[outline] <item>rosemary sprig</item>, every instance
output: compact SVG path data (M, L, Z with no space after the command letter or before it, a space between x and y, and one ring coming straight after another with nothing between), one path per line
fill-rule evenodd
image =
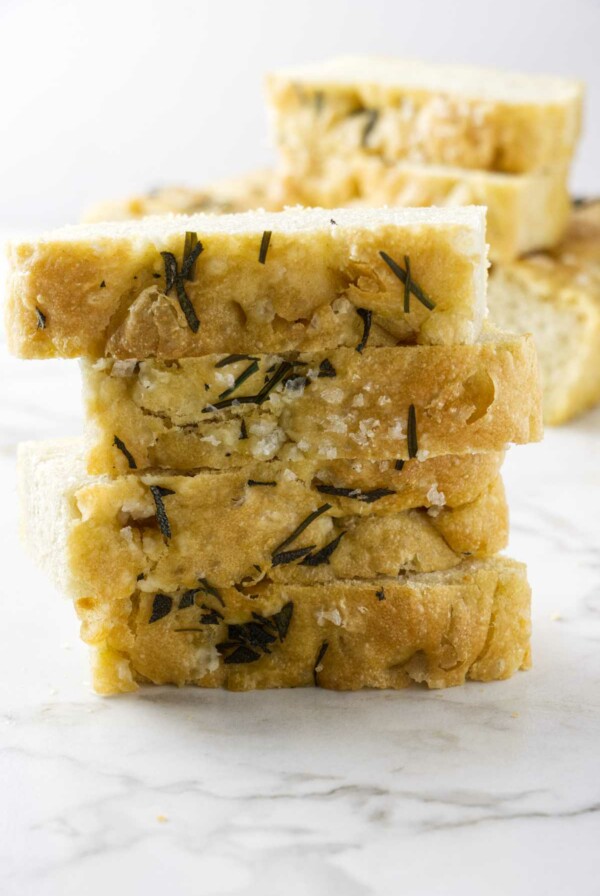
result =
M253 360L235 380L232 386L224 391L219 396L220 399L226 398L233 393L250 377L259 370L259 366L258 361Z
M367 491L362 491L359 489L355 489L325 485L317 485L317 491L328 495L355 499L365 503L372 503L384 497L395 494L394 490L381 487Z
M45 314L36 306L35 309L37 320L37 329L42 329L42 330L46 328L46 323L47 319Z
M436 304L415 281L411 274L410 279L410 290L415 297L429 310L433 310L436 306ZM405 284L408 276L407 272L400 267L386 252L380 250L379 255L397 277ZM409 257L405 255L405 261ZM406 295L405 297L405 307L406 305Z
M275 555L287 547L299 537L312 522L328 510L331 509L331 504L325 503L307 516L286 539L282 542L273 550L272 554Z
M418 451L417 427L416 418L416 413L414 404L410 404L408 412L407 439L408 452L409 458L416 458Z
M264 231L261 241L259 252L259 263L264 265L266 261L267 254L272 234L272 231Z
M153 623L168 615L171 611L173 603L173 599L168 595L160 593L154 596L151 614L149 620L149 624Z
M326 640L322 642L322 643L317 654L313 668L313 674L314 686L317 687L319 686L318 676L321 670L320 668L319 668L329 647L329 642Z
M149 486L153 497L156 509L156 515L159 527L161 532L165 538L170 539L172 534L168 517L164 505L163 498L176 493L173 490L159 486Z
M126 459L128 463L129 469L137 469L136 461L131 453L127 448L125 444L119 437L115 435L113 439L113 444L118 450L122 452Z
M366 346L369 337L372 321L372 311L362 308L357 308L357 314L363 319L363 332L361 340L355 350L361 354Z

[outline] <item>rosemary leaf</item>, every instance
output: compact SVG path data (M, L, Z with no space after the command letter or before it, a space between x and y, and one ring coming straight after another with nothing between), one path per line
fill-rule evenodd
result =
M173 601L171 597L165 594L159 593L154 596L151 614L149 620L149 624L153 623L168 615L171 612Z
M259 263L264 265L266 260L268 250L272 234L272 231L264 231L261 241L259 252Z
M113 439L113 444L116 448L122 452L126 459L128 463L129 469L137 469L137 465L133 456L127 448L125 444L119 437L115 435Z
M337 375L336 371L334 367L328 359L324 359L319 366L318 378L327 378L334 377Z
M224 391L219 396L220 399L226 398L233 393L250 377L259 370L259 366L258 361L253 360L235 380L232 386Z
M329 559L337 547L342 538L346 534L344 530L335 538L316 553L308 556L302 561L300 565L313 567L323 565L329 563Z
M313 544L306 547L285 551L281 551L272 555L272 566L274 567L290 563L302 558L305 558L316 546Z
M276 487L276 481L262 481L251 479L247 479L247 485L251 487L263 486L264 487Z
M384 588L383 587L375 593L378 601L382 601L386 599Z
M383 487L363 492L359 489L337 487L326 485L319 485L316 487L319 492L332 496L336 496L359 500L365 503L372 503L384 497L395 494L394 490L388 489Z
M433 310L437 305L414 280L411 275L410 280L410 289L413 295L429 310ZM380 250L379 255L398 278L405 284L407 279L407 272L398 265L386 252Z
M217 589L208 582L206 578L199 578L198 581L202 585L202 589L208 594L214 597L218 600L222 607L225 607L225 602L220 593Z
M398 459L395 461L394 468L395 470L400 471L403 469L405 462L403 459Z
M313 678L315 687L319 687L318 674L322 671L320 667L322 662L329 647L329 643L326 639L320 646L313 668Z
M256 361L260 360L258 358L250 355L244 354L232 354L223 358L215 364L215 368L221 368L236 363L242 360Z
M418 452L417 426L416 419L416 413L414 404L410 404L408 414L407 437L408 454L411 459L416 457Z
M361 354L366 346L369 337L372 321L372 311L362 308L357 308L357 314L363 319L363 332L361 340L355 350Z
M153 497L156 509L156 515L160 530L165 538L171 539L171 529L167 514L164 506L163 497L175 494L172 490L158 486L149 486Z
M47 319L45 314L36 306L35 309L37 320L37 329L42 329L42 330L46 328L46 321Z
M273 555L277 554L296 540L314 520L331 508L331 504L325 503L308 515L290 535L273 550Z

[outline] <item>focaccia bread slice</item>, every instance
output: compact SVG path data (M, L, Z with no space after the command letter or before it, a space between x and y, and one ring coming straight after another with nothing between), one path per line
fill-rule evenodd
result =
M544 421L549 424L562 424L600 401L600 201L581 202L574 210L568 232L563 242L551 251L535 254L507 265L497 265L492 270L489 287L490 318L500 326L518 333L529 332L534 338L540 363L543 392Z
M435 689L463 684L468 679L483 681L501 680L530 665L530 593L524 565L500 558L494 560L466 562L451 570L405 577L328 583L320 585L269 584L250 589L223 589L201 601L208 608L189 606L182 593L156 595L137 593L127 600L99 602L84 598L76 602L84 640L93 645L93 685L99 693L110 694L135 690L142 683L223 687L238 691L266 688L315 686L337 690L355 690L367 687L400 689L416 682Z
M288 203L284 200L278 181L270 169L262 169L232 178L218 180L204 187L194 188L176 185L159 187L144 194L139 194L120 200L110 200L96 203L85 211L83 221L90 223L109 221L136 219L152 215L173 214L193 215L200 212L220 214L248 211L253 209L280 210Z
M353 160L373 155L388 163L403 161L455 165L466 168L513 173L546 170L571 160L581 127L583 89L581 83L563 78L524 74L460 65L439 65L411 60L353 57L279 70L267 78L267 91L275 142L279 152L300 176L316 169L327 159L336 156Z
M389 348L340 349L324 354L303 354L288 358L254 355L245 358L212 356L169 362L125 362L106 360L83 364L90 473L114 474L132 469L163 468L183 471L200 467L223 468L254 460L284 459L289 460L384 460L502 450L510 443L524 443L541 439L541 403L535 350L532 339L488 332L484 341L468 346L409 346Z
M487 258L485 240L485 209L478 207L436 209L291 209L281 212L258 211L235 215L162 216L135 221L73 226L9 245L7 328L10 350L23 357L75 356L170 359L219 352L322 350L361 343L365 317L373 315L373 340L383 344L418 341L437 344L473 342L479 334L486 307Z
M429 166L412 163L385 164L378 158L366 157L353 163L341 157L331 156L312 172L299 172L284 163L278 173L281 193L289 204L298 203L309 206L428 206L483 205L487 207L487 234L491 262L509 261L527 252L554 246L564 234L570 214L570 201L567 183L567 172L564 167L530 174L515 175L447 166Z
M397 485L397 490L384 486L366 488L330 485L335 468L295 470L280 464L256 464L225 472L201 472L194 475L135 474L113 479L85 476L80 443L27 443L19 448L20 483L26 537L43 564L44 543L51 543L53 553L64 557L59 586L73 598L91 597L95 600L125 599L135 592L173 592L183 589L201 596L215 587L250 586L267 581L309 583L443 570L457 565L466 557L489 558L507 545L508 513L501 479L496 477L468 502L452 507L441 489L445 482L431 479L436 463L429 461L431 486L420 504L410 500L411 488L403 490L404 469L378 480ZM34 509L49 505L48 485L54 490L55 522L41 521ZM406 477L427 480L427 474L409 469L419 462L407 463ZM452 482L459 474L456 469L446 477ZM57 532L51 537L46 530L51 524Z

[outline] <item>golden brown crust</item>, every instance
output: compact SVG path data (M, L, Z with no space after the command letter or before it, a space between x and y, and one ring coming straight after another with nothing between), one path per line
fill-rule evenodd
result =
M149 467L182 470L205 466L218 468L271 457L372 460L407 459L410 407L415 409L416 448L419 457L503 450L507 444L534 441L541 437L540 400L535 350L530 337L501 337L469 346L418 346L356 350L339 349L326 355L301 355L289 374L295 381L275 387L263 403L250 402L215 410L219 395L232 386L223 371L234 370L237 377L253 363L258 368L226 401L256 395L258 389L281 369L282 359L253 355L257 360L219 368L218 356L182 360L171 364L149 361L137 365L106 361L84 366L90 450L89 469L91 473L126 472L126 460L114 443L115 435L124 443L140 470ZM325 361L334 369L336 376L318 376ZM296 387L299 378L309 375L309 381Z
M95 603L83 599L77 603L84 639L96 647L94 685L100 693L116 693L135 689L138 682L185 684L241 690L277 687L317 686L339 690L366 688L402 688L415 681L436 688L461 684L468 678L485 681L507 678L520 668L529 666L530 594L523 565L502 559L463 564L454 570L402 579L378 579L371 582L339 582L323 585L270 584L246 594L233 588L202 595L203 608L182 598L183 594L157 596L136 594L131 600Z
M147 218L139 222L113 223L67 228L39 239L11 244L6 328L12 352L24 357L63 357L176 358L220 352L323 350L341 345L358 345L363 325L357 309L372 310L374 317L373 339L383 344L420 341L431 343L470 342L477 338L485 307L486 259L483 210L479 209L399 210L343 210L291 209L280 213L254 212L242 215ZM160 252L171 253L181 275L185 232L196 232L203 248L188 279L167 289L167 260ZM404 312L404 285L380 255L383 250L405 267L404 255L410 259L412 281L426 293L435 307L429 308L413 296L408 313ZM259 262L264 232L272 233L263 263ZM183 290L197 321L185 319Z

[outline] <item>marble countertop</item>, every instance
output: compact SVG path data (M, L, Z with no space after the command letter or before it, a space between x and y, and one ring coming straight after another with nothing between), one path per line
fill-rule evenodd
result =
M18 440L76 434L80 427L78 368L75 362L16 362L0 344L0 470L3 486L0 520L2 627L0 658L0 778L1 782L0 891L5 896L98 896L111 888L119 894L229 896L391 896L396 893L432 894L598 894L597 861L600 826L600 409L567 428L549 430L544 444L511 450L504 470L512 512L511 554L528 562L534 594L534 668L506 682L441 691L370 692L338 694L317 690L236 694L158 688L115 699L97 698L88 687L86 655L72 608L33 567L18 543L14 459Z

